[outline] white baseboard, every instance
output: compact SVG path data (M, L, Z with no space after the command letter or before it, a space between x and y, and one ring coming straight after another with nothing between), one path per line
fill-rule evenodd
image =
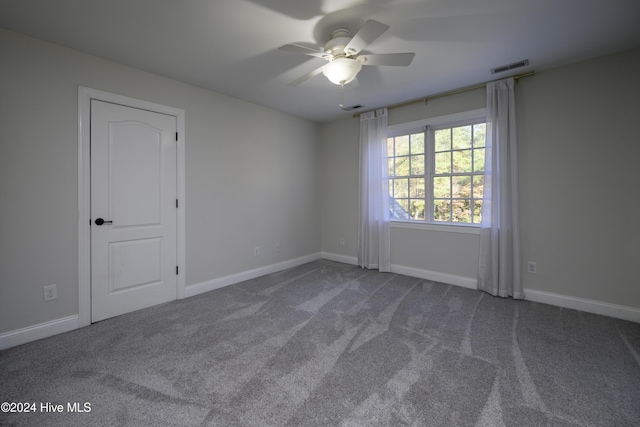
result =
M353 265L358 265L358 261L357 257L355 257L326 252L322 252L321 255L322 259Z
M477 279L454 275L438 272L393 264L391 266L391 272L443 283L473 289L477 289ZM321 252L322 259L324 259L354 265L358 265L358 261L357 257L349 256L326 252Z
M23 344L73 330L78 329L78 315L73 315L67 317L39 324L4 333L0 334L0 351L8 348Z
M454 275L438 272L393 264L391 266L391 272L443 283L473 289L477 289L477 279ZM357 257L349 256L326 252L321 253L323 259L354 265L358 265Z
M296 267L317 260L322 259L321 253L315 253L309 255L266 266L230 275L215 279L186 286L185 291L185 298L197 295L206 292L228 286L265 275L270 274L290 268Z
M410 267L391 264L391 272L438 282L471 289L477 289L477 279L454 275L438 272Z
M593 300L586 299L541 291L529 289L524 289L525 293L525 299L529 301L538 302L561 307L578 310L590 313L607 316L630 321L640 323L640 309L632 307L619 305Z
M547 304L615 318L640 323L640 309L632 307L613 304L599 301L528 289L524 289L525 295L525 300ZM437 272L396 265L391 265L392 272L458 286L460 286L471 289L477 289L477 279L453 275Z

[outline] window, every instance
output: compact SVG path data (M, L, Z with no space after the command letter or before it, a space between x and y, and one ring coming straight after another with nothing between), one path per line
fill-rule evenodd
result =
M481 220L482 199L484 182L485 137L486 125L483 118L477 118L462 123L431 125L418 131L404 131L388 138L388 164L391 219L444 223L456 223L479 224Z

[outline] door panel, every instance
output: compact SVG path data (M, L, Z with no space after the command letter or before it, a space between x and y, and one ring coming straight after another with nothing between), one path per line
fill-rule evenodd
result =
M125 290L129 290L135 287L140 287L160 284L162 280L162 239L156 238L150 239L139 239L130 241L114 242L110 243L109 248L109 261L111 274L109 286L111 294Z
M92 322L176 299L176 232L176 167L177 147L175 141L176 117L100 101L91 100L91 301ZM102 225L95 225L96 218L103 218L106 222Z
M119 228L146 225L161 225L161 203L163 155L162 147L162 130L153 128L139 122L129 122L110 123L110 158L108 174L111 179L110 188L110 206L114 209L111 213L112 217L118 217L118 222L113 226Z

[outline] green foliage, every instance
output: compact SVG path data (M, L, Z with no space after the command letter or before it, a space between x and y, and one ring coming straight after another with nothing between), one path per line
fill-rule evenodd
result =
M425 148L424 133L414 134L410 135L410 148L411 154L424 154Z
M439 199L434 199L434 221L440 221L449 222L451 217L451 202L447 199L443 200Z
M394 155L397 156L402 156L409 155L410 151L409 150L410 145L409 142L409 135L404 135L395 138L395 151Z
M412 219L419 220L425 220L425 202L424 198L422 199L411 199L411 207L410 214Z
M472 172L472 150L462 150L458 151L452 151L453 165L453 173L467 173Z
M434 132L435 136L435 152L451 150L451 129L444 129L442 130L437 130Z
M471 148L472 144L472 137L471 139L472 131L472 126L471 125L467 126L456 127L451 129L452 135L452 149L455 150L462 149Z
M451 173L452 169L451 154L450 150L445 152L435 153L435 174L442 174Z
M486 135L486 123L481 123L473 126L473 130L474 136L473 141L473 145L475 148L480 147L485 147Z
M409 194L409 180L407 179L395 179L394 182L394 197L398 199L399 198L408 198Z
M424 153L419 155L412 155L410 158L410 164L411 162L410 171L411 175L424 175L425 171L424 157Z
M395 160L395 171L394 175L397 176L407 176L409 175L410 167L410 157L408 156L403 156L401 157L396 157Z
M416 198L425 199L425 178L412 178L409 180L410 196L412 198Z
M434 198L451 198L451 177L446 176L444 177L434 177L433 182L433 194Z
M478 149L474 149L473 152L473 170L476 172L484 172L485 168L485 150L484 148L480 148Z
M465 175L461 176L452 176L452 198L470 198L471 194L471 175Z
M482 199L483 197L484 183L484 175L477 175L473 176L473 198L478 199Z

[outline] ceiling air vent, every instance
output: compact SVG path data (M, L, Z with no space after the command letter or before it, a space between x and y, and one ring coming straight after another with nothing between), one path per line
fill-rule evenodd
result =
M363 107L362 105L358 105L348 106L347 107L340 105L341 108L345 111L351 111L357 109L359 109Z
M529 65L529 61L530 60L527 59L520 61L510 64L498 67L491 69L491 73L494 74L522 67Z

